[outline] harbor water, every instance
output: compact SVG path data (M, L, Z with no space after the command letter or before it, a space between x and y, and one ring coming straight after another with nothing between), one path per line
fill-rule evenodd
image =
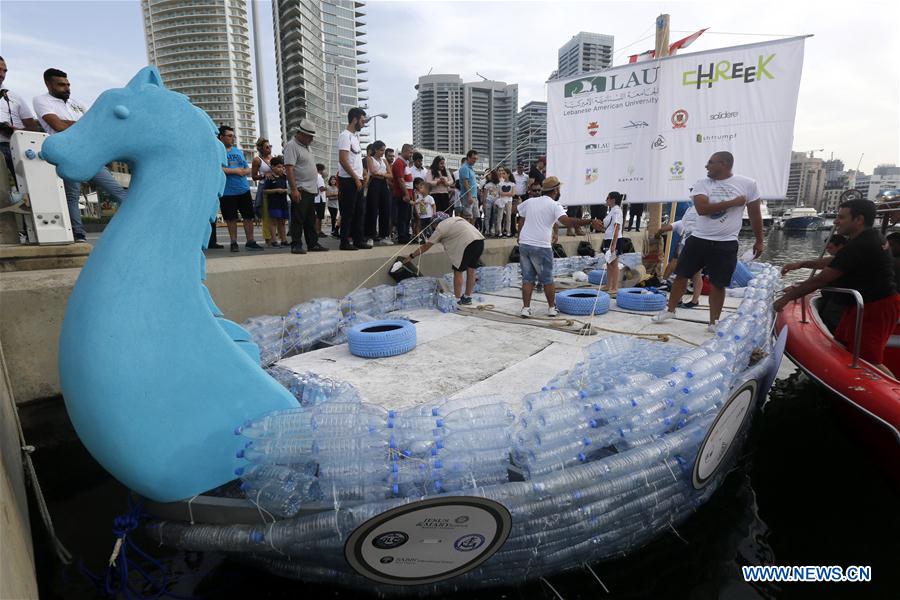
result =
M711 500L691 518L633 554L513 588L486 589L458 595L465 599L534 598L900 598L900 494L847 434L826 393L797 371L777 381L733 472ZM117 579L95 581L92 576L103 576L115 541L113 519L126 511L128 492L92 460L69 427L60 402L25 406L22 410L28 441L39 449L33 456L59 539L76 558L65 568L56 560L33 498L30 507L41 599L78 599L105 598L103 589L117 589ZM155 597L160 583L177 598L358 598L358 592L282 579L253 569L215 553L178 552L161 546L137 527L127 537L164 567L168 580L163 581L157 568L149 583L131 568L132 597ZM804 565L871 566L873 580L868 583L746 583L740 567L751 565ZM825 231L797 233L769 230L763 260L777 265L818 255L829 233ZM752 234L742 237L742 251L752 245ZM129 560L140 558L136 550L125 545ZM790 274L795 278L806 277L802 271Z

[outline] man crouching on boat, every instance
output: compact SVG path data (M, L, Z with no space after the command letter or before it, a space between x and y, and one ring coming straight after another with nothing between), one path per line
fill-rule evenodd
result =
M757 184L753 179L732 173L734 158L730 152L721 151L713 154L706 164L708 176L695 183L692 189L694 207L698 215L691 235L687 240L679 258L676 270L676 278L669 296L667 308L653 317L653 322L660 323L674 317L676 308L686 290L688 280L703 268L707 269L711 286L709 297L710 313L708 330L712 332L721 314L725 299L725 289L729 284L737 264L738 238L742 223L743 206L747 205L747 211L756 239L753 249L755 257L761 256L764 246L762 221Z
M876 214L875 204L869 200L857 199L843 202L834 221L836 231L850 240L835 256L803 263L806 267L822 269L816 276L802 283L785 288L783 295L772 306L778 313L792 300L800 298L818 289L829 286L853 289L862 295L864 302L860 355L864 359L888 375L894 376L883 364L884 349L900 317L900 297L894 284L892 259L879 232L873 228ZM856 304L846 307L835 333L835 339L850 348L855 332Z

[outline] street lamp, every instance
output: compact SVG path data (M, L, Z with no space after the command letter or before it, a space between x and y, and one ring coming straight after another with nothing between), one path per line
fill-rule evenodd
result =
M366 123L367 125L370 121L373 122L374 136L376 140L378 139L377 132L377 119L380 118L387 119L389 114L384 113L380 113L366 118Z

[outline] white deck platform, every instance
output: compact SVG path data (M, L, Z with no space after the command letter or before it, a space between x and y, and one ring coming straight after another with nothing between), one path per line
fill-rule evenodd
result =
M473 307L460 312L444 314L434 310L419 310L403 312L417 323L417 347L409 353L384 359L365 359L351 355L346 344L282 359L278 364L298 372L308 371L346 381L357 387L365 401L399 409L441 398L462 398L501 394L507 399L518 399L539 389L555 375L583 359L583 347L611 333L604 331L588 336L573 333L578 324L565 331L554 329L546 319L520 319L521 300L519 288L508 288L489 294L477 294ZM711 336L706 330L708 319L707 297L702 297L701 307L677 310L677 318L662 324L650 323L651 314L622 310L613 305L607 314L594 317L593 327L633 333L670 333L698 345ZM536 316L546 317L546 303L542 294L536 293L532 303ZM739 305L741 298L727 298L724 313L729 313ZM567 318L587 323L591 317L571 317L561 314L555 321L563 324ZM685 346L686 342L673 338L668 343ZM478 305L493 305L493 310L485 312Z

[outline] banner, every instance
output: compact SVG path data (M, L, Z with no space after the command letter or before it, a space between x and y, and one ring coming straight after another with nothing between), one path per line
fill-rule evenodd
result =
M548 83L547 174L557 176L563 183L561 203L571 205L602 203L610 190L628 194L628 202L667 202L688 200L690 187L706 174L705 165L711 153L726 150L736 157L733 172L756 179L763 199L781 199L786 193L805 38L791 39L719 49L616 67L591 75Z

